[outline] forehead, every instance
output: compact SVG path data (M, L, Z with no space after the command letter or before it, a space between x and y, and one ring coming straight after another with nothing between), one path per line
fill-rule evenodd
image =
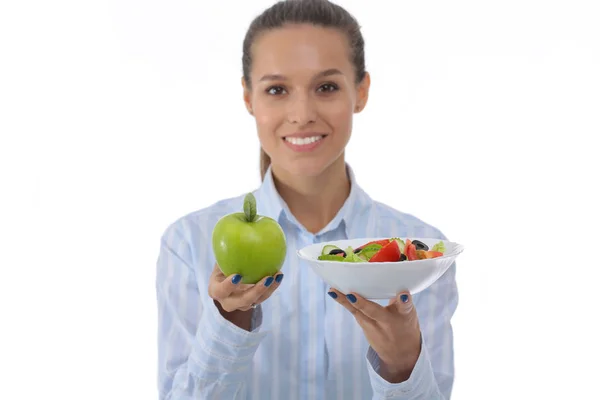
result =
M342 31L334 28L326 28L309 25L289 25L284 27L268 31L260 35L255 41L252 48L253 56L252 76L256 76L266 73L277 73L289 75L308 73L310 74L320 72L324 69L336 68L345 73L352 73L352 67L350 60L350 50L346 36Z

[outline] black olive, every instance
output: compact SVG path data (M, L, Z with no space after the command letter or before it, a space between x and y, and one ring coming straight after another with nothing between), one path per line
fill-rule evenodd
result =
M428 251L429 249L429 247L424 243L418 240L414 240L413 242L412 240L412 244L414 244L416 248L416 250L423 250Z
M407 260L407 256L405 254L401 254L400 261L404 261Z
M343 254L344 257L346 257L346 253L341 249L332 249L329 254L332 255Z

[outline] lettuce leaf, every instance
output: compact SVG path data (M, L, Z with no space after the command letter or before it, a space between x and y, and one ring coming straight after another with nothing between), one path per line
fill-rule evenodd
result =
M367 262L367 261L361 258L356 254L354 253L354 249L351 247L349 247L345 250L346 254L345 261L348 262Z
M443 253L446 251L445 246L443 242L444 241L440 241L433 246L431 250Z

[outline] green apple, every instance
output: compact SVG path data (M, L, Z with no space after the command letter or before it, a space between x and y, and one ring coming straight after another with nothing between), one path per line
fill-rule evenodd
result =
M216 261L224 275L238 274L242 275L242 283L251 284L257 283L266 276L273 276L280 270L285 260L287 248L285 235L280 225L273 219L266 216L257 215L255 197L250 193L244 198L244 212L237 212L226 215L219 219L212 232L212 245Z

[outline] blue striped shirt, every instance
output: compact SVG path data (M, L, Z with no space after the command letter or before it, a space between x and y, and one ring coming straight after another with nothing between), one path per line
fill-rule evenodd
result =
M450 399L454 375L453 334L450 321L458 302L454 265L429 288L413 296L421 327L423 342L421 353L409 380L392 385L378 374L379 361L353 316L327 294L328 287L296 254L296 250L313 243L352 238L373 237L426 237L446 239L440 231L416 218L373 200L358 186L351 168L347 165L351 183L350 195L334 219L317 234L310 233L297 221L277 192L269 169L260 187L255 191L258 213L276 219L284 230L288 245L286 260L282 268L285 278L272 296L254 311L256 318L251 331L242 330L223 318L207 294L209 278L215 263L211 242L212 229L221 216L242 210L244 195L224 200L180 218L169 226L163 234L157 264L158 336L158 390L160 400L215 399L295 400L318 399L360 400L371 399ZM377 301L384 306L388 301Z

